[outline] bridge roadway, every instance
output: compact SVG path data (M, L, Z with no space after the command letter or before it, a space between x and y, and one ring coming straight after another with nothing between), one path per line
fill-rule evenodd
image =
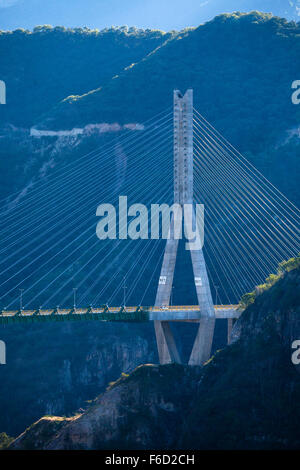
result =
M202 317L198 306L173 306L158 308L160 307L134 307L113 307L103 306L98 308L95 307L63 309L58 307L54 309L20 310L2 310L0 314L0 324L48 321L81 320L89 320L131 322L142 322L158 320L165 321L189 321L193 322L198 321ZM239 318L241 311L238 305L215 305L215 311L216 319L228 319Z

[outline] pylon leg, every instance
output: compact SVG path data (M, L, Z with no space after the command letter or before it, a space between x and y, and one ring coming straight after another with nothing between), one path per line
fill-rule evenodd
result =
M206 267L204 256L202 250L191 251L191 255L198 301L202 318L200 319L199 326L189 361L189 365L202 365L210 358L215 326L215 314Z
M205 261L202 249L197 250L193 250L190 252L191 256L195 283L198 302L199 307L202 316L215 317L214 305L213 304L208 276L207 274Z
M156 321L154 322L156 337L159 359L160 364L181 363L179 352L178 352L173 334L171 330L169 322L165 321Z
M164 254L163 262L160 275L159 283L156 296L155 306L160 307L165 306L165 307L169 306L170 298L173 282L174 273L177 253L178 247L178 239L172 239L173 233L171 231L171 237L167 241Z
M170 238L167 241L164 256L155 303L155 306L161 307L163 306L167 307L169 304L172 287L178 244L178 239L173 239L173 220L170 228L171 232ZM166 364L174 362L181 363L178 351L177 350L173 334L167 321L155 321L154 324L155 327L156 339L160 364Z
M188 364L191 365L202 365L210 358L215 324L215 318L211 317L204 317L200 319L200 321L198 330L193 347Z
M228 318L227 321L227 344L230 345L231 343L231 336L233 324L233 320L232 318Z

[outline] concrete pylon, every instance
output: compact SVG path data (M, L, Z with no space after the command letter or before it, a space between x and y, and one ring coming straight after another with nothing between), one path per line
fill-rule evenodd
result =
M189 89L184 96L177 90L174 91L174 203L183 208L185 204L193 204L193 90ZM210 358L215 322L215 313L202 248L187 251L191 256L195 284L200 313L198 330L189 361L189 365L201 365ZM155 307L168 307L170 300L178 248L178 240L174 235L174 213L170 225L169 237L166 246L159 281L155 303ZM155 321L155 330L160 364L175 362L180 363L181 361L170 326L169 321ZM195 217L194 209L191 215Z

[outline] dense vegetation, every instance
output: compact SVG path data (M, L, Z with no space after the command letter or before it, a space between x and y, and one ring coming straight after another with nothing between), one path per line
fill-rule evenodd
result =
M50 127L65 128L83 125L87 122L127 122L144 121L172 103L172 89L177 88L184 90L191 86L194 90L195 105L209 120L243 151L258 152L281 139L286 130L298 125L300 112L299 108L291 103L291 83L299 76L300 34L300 25L270 15L254 12L250 14L224 14L197 28L184 31L169 40L143 60L124 70L99 89L83 96L70 96L54 108L45 121Z
M224 4L224 0L215 0L212 2L208 1L201 4L201 9L204 15L207 14L211 15L213 9L216 15L226 7L226 12L234 12L237 8L244 12L246 11L257 10L265 12L272 12L274 15L290 19L291 20L299 21L299 14L300 0L244 0L240 1L236 0L226 0L226 4Z
M300 386L299 365L298 369L291 363L292 341L299 338L300 332L300 293L299 288L300 270L299 266L278 279L273 286L262 294L243 314L240 320L241 336L238 342L216 354L206 369L200 392L188 422L187 429L191 428L195 430L192 437L187 430L184 441L187 446L205 448L244 448L264 449L299 448L300 438L298 427L300 416L299 400ZM291 261L290 268L295 262Z
M20 126L27 127L32 125L39 115L46 112L58 102L70 95L81 95L102 86L125 67L138 61L169 38L173 34L153 30L139 30L135 28L111 28L100 31L83 28L67 29L63 27L44 26L38 26L31 32L27 30L19 29L12 32L0 31L0 54L1 58L0 73L0 78L6 82L7 90L7 106L0 106L0 123L9 123Z
M39 26L32 32L21 30L0 33L0 78L7 82L7 105L0 107L0 123L27 127L34 124L38 127L67 129L92 123L107 122L124 123L142 121L155 115L172 103L172 89L194 87L195 106L289 198L298 205L299 139L296 132L292 139L287 131L299 127L300 107L291 103L291 83L300 76L300 24L257 12L246 14L223 14L200 27L172 33L123 27L100 31L76 28L72 30L61 27ZM47 159L61 157L54 147L55 141L35 141L19 130L1 131L0 150L1 179L0 198L21 188L32 178ZM84 145L79 149L82 153L91 149ZM63 155L71 149L62 149ZM71 151L78 151L78 146Z
M300 109L291 103L291 84L299 76L300 34L300 24L257 12L246 14L224 14L196 28L171 33L123 27L108 29L101 31L78 28L73 30L61 27L39 26L32 32L21 30L0 33L1 77L7 84L8 104L0 108L2 122L28 126L41 121L39 116L44 115L43 124L51 128L69 128L95 122L127 122L144 121L172 102L172 89L193 87L195 91L195 104L208 119L242 150L256 153L283 138L285 130L298 126Z
M275 284L282 278L283 278L286 273L291 271L300 267L300 256L292 258L286 261L282 261L279 265L276 274L270 274L263 284L257 286L255 290L249 293L244 294L240 300L240 304L241 308L245 308L254 303L256 297L269 289Z
M6 449L13 440L13 438L8 436L6 433L0 433L0 450Z

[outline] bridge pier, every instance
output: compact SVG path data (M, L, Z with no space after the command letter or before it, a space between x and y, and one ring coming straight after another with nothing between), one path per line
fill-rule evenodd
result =
M233 318L228 318L227 321L227 344L230 345L231 343L231 337L233 325Z
M155 321L154 323L157 345L160 365L161 364L177 363L181 364L181 360L170 325L169 321Z
M215 324L215 318L206 317L201 319L198 330L188 364L191 365L202 365L210 359L211 353L212 344L214 332Z

